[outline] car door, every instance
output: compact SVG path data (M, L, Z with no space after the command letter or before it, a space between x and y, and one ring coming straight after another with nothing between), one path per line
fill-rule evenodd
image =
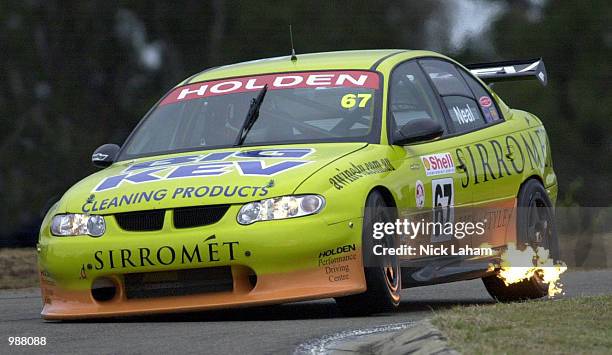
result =
M457 189L463 174L457 170L456 140L444 138L449 135L448 123L441 105L441 101L432 87L431 83L415 59L399 64L391 73L388 114L388 124L390 132L394 132L411 120L422 118L434 120L444 127L443 136L439 140L402 146L405 153L405 166L409 166L409 175L402 180L406 196L414 196L414 202L408 204L413 212L429 221L444 223L454 223L454 206L469 206L471 202L471 192ZM431 246L435 248L464 245L471 242L469 237L458 239L441 230L433 230L407 243L418 248ZM416 255L408 258L434 256L440 256L435 253L420 252Z
M459 188L470 194L472 203L474 218L485 221L488 232L479 241L473 240L477 246L485 242L492 246L504 245L507 226L510 221L513 206L509 197L512 193L512 183L518 176L512 176L508 167L510 163L506 161L507 147L499 133L505 131L500 125L505 123L490 92L470 74L452 62L436 59L426 59L419 62L432 81L442 101L450 123L449 128L452 136L461 141L456 150L458 169L461 173Z

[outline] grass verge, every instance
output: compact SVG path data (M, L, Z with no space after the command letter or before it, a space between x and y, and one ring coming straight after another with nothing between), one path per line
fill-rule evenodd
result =
M532 301L517 303L461 307L456 307L437 313L431 322L447 336L451 347L465 354L518 354L541 353L570 354L610 354L612 347L612 295L587 297L552 300Z
M0 249L0 289L6 289L30 287L38 285L38 275L36 250L33 248L26 248L14 249Z

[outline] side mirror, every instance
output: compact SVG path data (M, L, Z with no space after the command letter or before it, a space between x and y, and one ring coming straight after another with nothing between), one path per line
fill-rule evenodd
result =
M398 145L404 145L417 142L432 140L441 136L444 131L443 127L437 122L431 119L419 118L410 121L404 125L397 131L395 133L393 139L393 144Z
M109 166L116 160L120 147L115 144L104 144L96 149L92 155L92 161L93 165L97 167L104 168Z

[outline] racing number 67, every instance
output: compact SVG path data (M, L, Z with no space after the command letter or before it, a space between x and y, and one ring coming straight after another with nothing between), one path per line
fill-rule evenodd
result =
M342 97L341 102L341 106L346 109L354 108L357 103L358 98L359 100L358 107L362 108L366 107L367 103L371 99L372 95L371 93L361 93L359 94L347 94Z
M443 179L436 179L432 180L433 211L433 221L444 224L449 222L454 223L454 213L453 209L454 203L454 186L452 178L445 178Z

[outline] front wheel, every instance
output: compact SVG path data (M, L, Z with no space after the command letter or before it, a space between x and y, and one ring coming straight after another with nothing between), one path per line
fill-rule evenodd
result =
M367 195L362 234L362 252L365 268L364 270L367 288L366 292L359 294L336 298L336 303L343 314L350 316L366 315L394 311L400 303L401 279L399 260L397 256L372 256L372 249L375 243L389 248L397 247L397 239L394 235L386 236L379 240L375 240L372 236L373 226L375 222L389 222L394 220L396 214L385 200L382 194L376 190Z
M554 222L552 204L542 184L536 180L529 180L522 187L519 193L517 201L517 248L521 250L528 246L533 248L542 247L549 250L550 256L553 260L558 260L559 256L558 242ZM540 271L536 271L532 278L508 285L496 275L489 276L482 279L487 290L492 297L502 302L541 298L547 295L549 284L544 282Z

